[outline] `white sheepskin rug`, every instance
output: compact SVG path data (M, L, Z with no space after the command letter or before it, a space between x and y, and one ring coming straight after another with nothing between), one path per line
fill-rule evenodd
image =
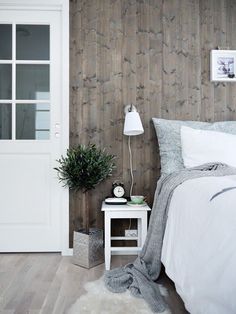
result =
M152 313L145 301L141 298L136 298L127 291L124 293L113 293L107 290L105 286L103 280L103 276L97 280L92 282L88 282L85 286L86 294L82 295L70 309L68 314L150 314ZM160 286L162 295L166 295L167 293L166 289ZM168 311L162 312L162 314L170 314L170 311L166 310Z

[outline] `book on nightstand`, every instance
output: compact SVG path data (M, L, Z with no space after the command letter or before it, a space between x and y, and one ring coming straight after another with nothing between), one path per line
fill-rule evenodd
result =
M127 204L127 199L125 198L109 197L105 199L105 204L112 205L123 205Z

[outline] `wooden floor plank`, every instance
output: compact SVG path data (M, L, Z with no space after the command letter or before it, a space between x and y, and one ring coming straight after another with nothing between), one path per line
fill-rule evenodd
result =
M40 253L36 254L0 254L0 314L65 314L74 302L85 292L84 286L87 282L96 280L102 276L104 272L104 264L99 265L89 270L73 264L71 257L63 257L59 254L53 253ZM177 294L173 284L164 273L161 277L161 283L168 289L169 295L167 299L173 314L183 314L187 313L180 298ZM112 268L118 267L130 262L135 259L135 256L112 256Z

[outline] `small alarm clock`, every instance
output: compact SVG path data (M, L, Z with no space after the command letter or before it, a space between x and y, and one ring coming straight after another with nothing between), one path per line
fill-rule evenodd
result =
M122 198L125 194L124 184L120 182L116 181L112 184L112 195L117 198Z

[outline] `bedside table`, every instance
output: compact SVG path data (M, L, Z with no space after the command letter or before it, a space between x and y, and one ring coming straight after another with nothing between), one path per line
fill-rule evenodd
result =
M105 238L105 267L108 271L110 268L111 255L133 255L138 254L141 250L146 238L147 232L147 212L152 210L148 205L140 207L140 206L135 207L127 205L109 205L104 203L103 201L101 210L104 211L104 216ZM118 237L111 237L111 219L138 219L138 237L124 237L126 236ZM111 247L111 240L137 240L137 247Z

